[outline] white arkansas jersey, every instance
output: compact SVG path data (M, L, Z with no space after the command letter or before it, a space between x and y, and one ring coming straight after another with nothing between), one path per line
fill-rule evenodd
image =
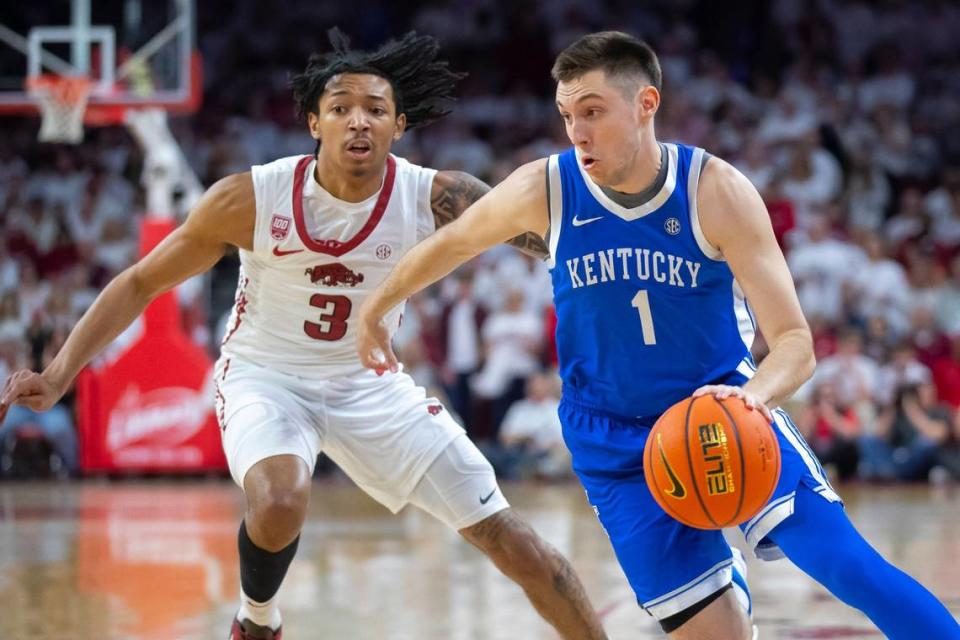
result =
M292 375L326 379L363 370L355 349L356 315L365 297L378 286L408 249L435 229L429 199L435 170L419 167L390 154L380 191L364 202L350 203L334 198L316 182L314 156L284 158L251 169L257 207L253 251L240 250L239 284L221 349L223 358L237 358ZM403 305L398 306L386 318L389 327L397 329Z

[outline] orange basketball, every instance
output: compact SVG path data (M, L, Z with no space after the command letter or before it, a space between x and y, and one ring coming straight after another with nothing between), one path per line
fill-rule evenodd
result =
M779 479L781 464L779 444L771 426L758 410L748 410L740 398L717 399L708 395L683 400L666 411L655 424L647 440L644 453L644 471L647 484L657 503L670 515L686 525L701 529L717 529L741 524L756 515L771 497Z

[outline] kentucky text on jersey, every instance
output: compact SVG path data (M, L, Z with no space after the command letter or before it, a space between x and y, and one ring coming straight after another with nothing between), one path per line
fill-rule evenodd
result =
M625 247L590 253L565 260L573 289L618 280L631 280L646 281L650 279L671 286L696 288L698 274L702 264L682 257L656 250Z

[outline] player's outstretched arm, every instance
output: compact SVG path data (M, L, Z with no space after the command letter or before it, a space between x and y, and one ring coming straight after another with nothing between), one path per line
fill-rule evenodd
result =
M141 260L121 273L108 284L74 328L60 352L41 374L24 369L9 376L0 399L0 423L11 403L21 404L37 411L47 410L61 398L78 372L107 345L126 329L154 298L192 276L206 271L222 257L229 244L249 248L252 243L255 214L254 193L250 173L227 177L217 183L203 196L186 221Z
M701 227L708 242L718 249L729 265L753 311L758 325L770 347L770 352L761 364L753 378L744 385L743 390L751 396L747 401L774 407L790 397L812 374L815 364L811 334L801 309L791 275L773 232L768 212L758 192L745 176L729 164L713 157L704 169L697 199Z
M542 239L548 228L546 184L546 159L524 165L466 209L462 215L439 228L437 232L416 246L402 258L389 276L365 302L360 309L357 342L358 353L364 366L377 370L397 371L397 361L390 348L388 331L382 321L385 314L402 301L440 279L459 266L492 246L532 232Z
M436 229L440 228L459 218L467 209L490 191L492 187L470 174L459 171L440 171L435 176L431 193L431 203ZM528 232L509 239L507 243L530 256L543 260L548 256L548 248L542 236L534 232Z

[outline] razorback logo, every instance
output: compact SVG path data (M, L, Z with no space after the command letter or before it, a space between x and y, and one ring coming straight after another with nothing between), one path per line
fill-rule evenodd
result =
M427 409L430 414L435 416L439 414L443 409L442 405L430 405Z
M364 281L364 275L353 271L341 263L330 263L332 264L319 265L306 269L304 274L310 277L311 283L329 287L342 286L353 287Z

